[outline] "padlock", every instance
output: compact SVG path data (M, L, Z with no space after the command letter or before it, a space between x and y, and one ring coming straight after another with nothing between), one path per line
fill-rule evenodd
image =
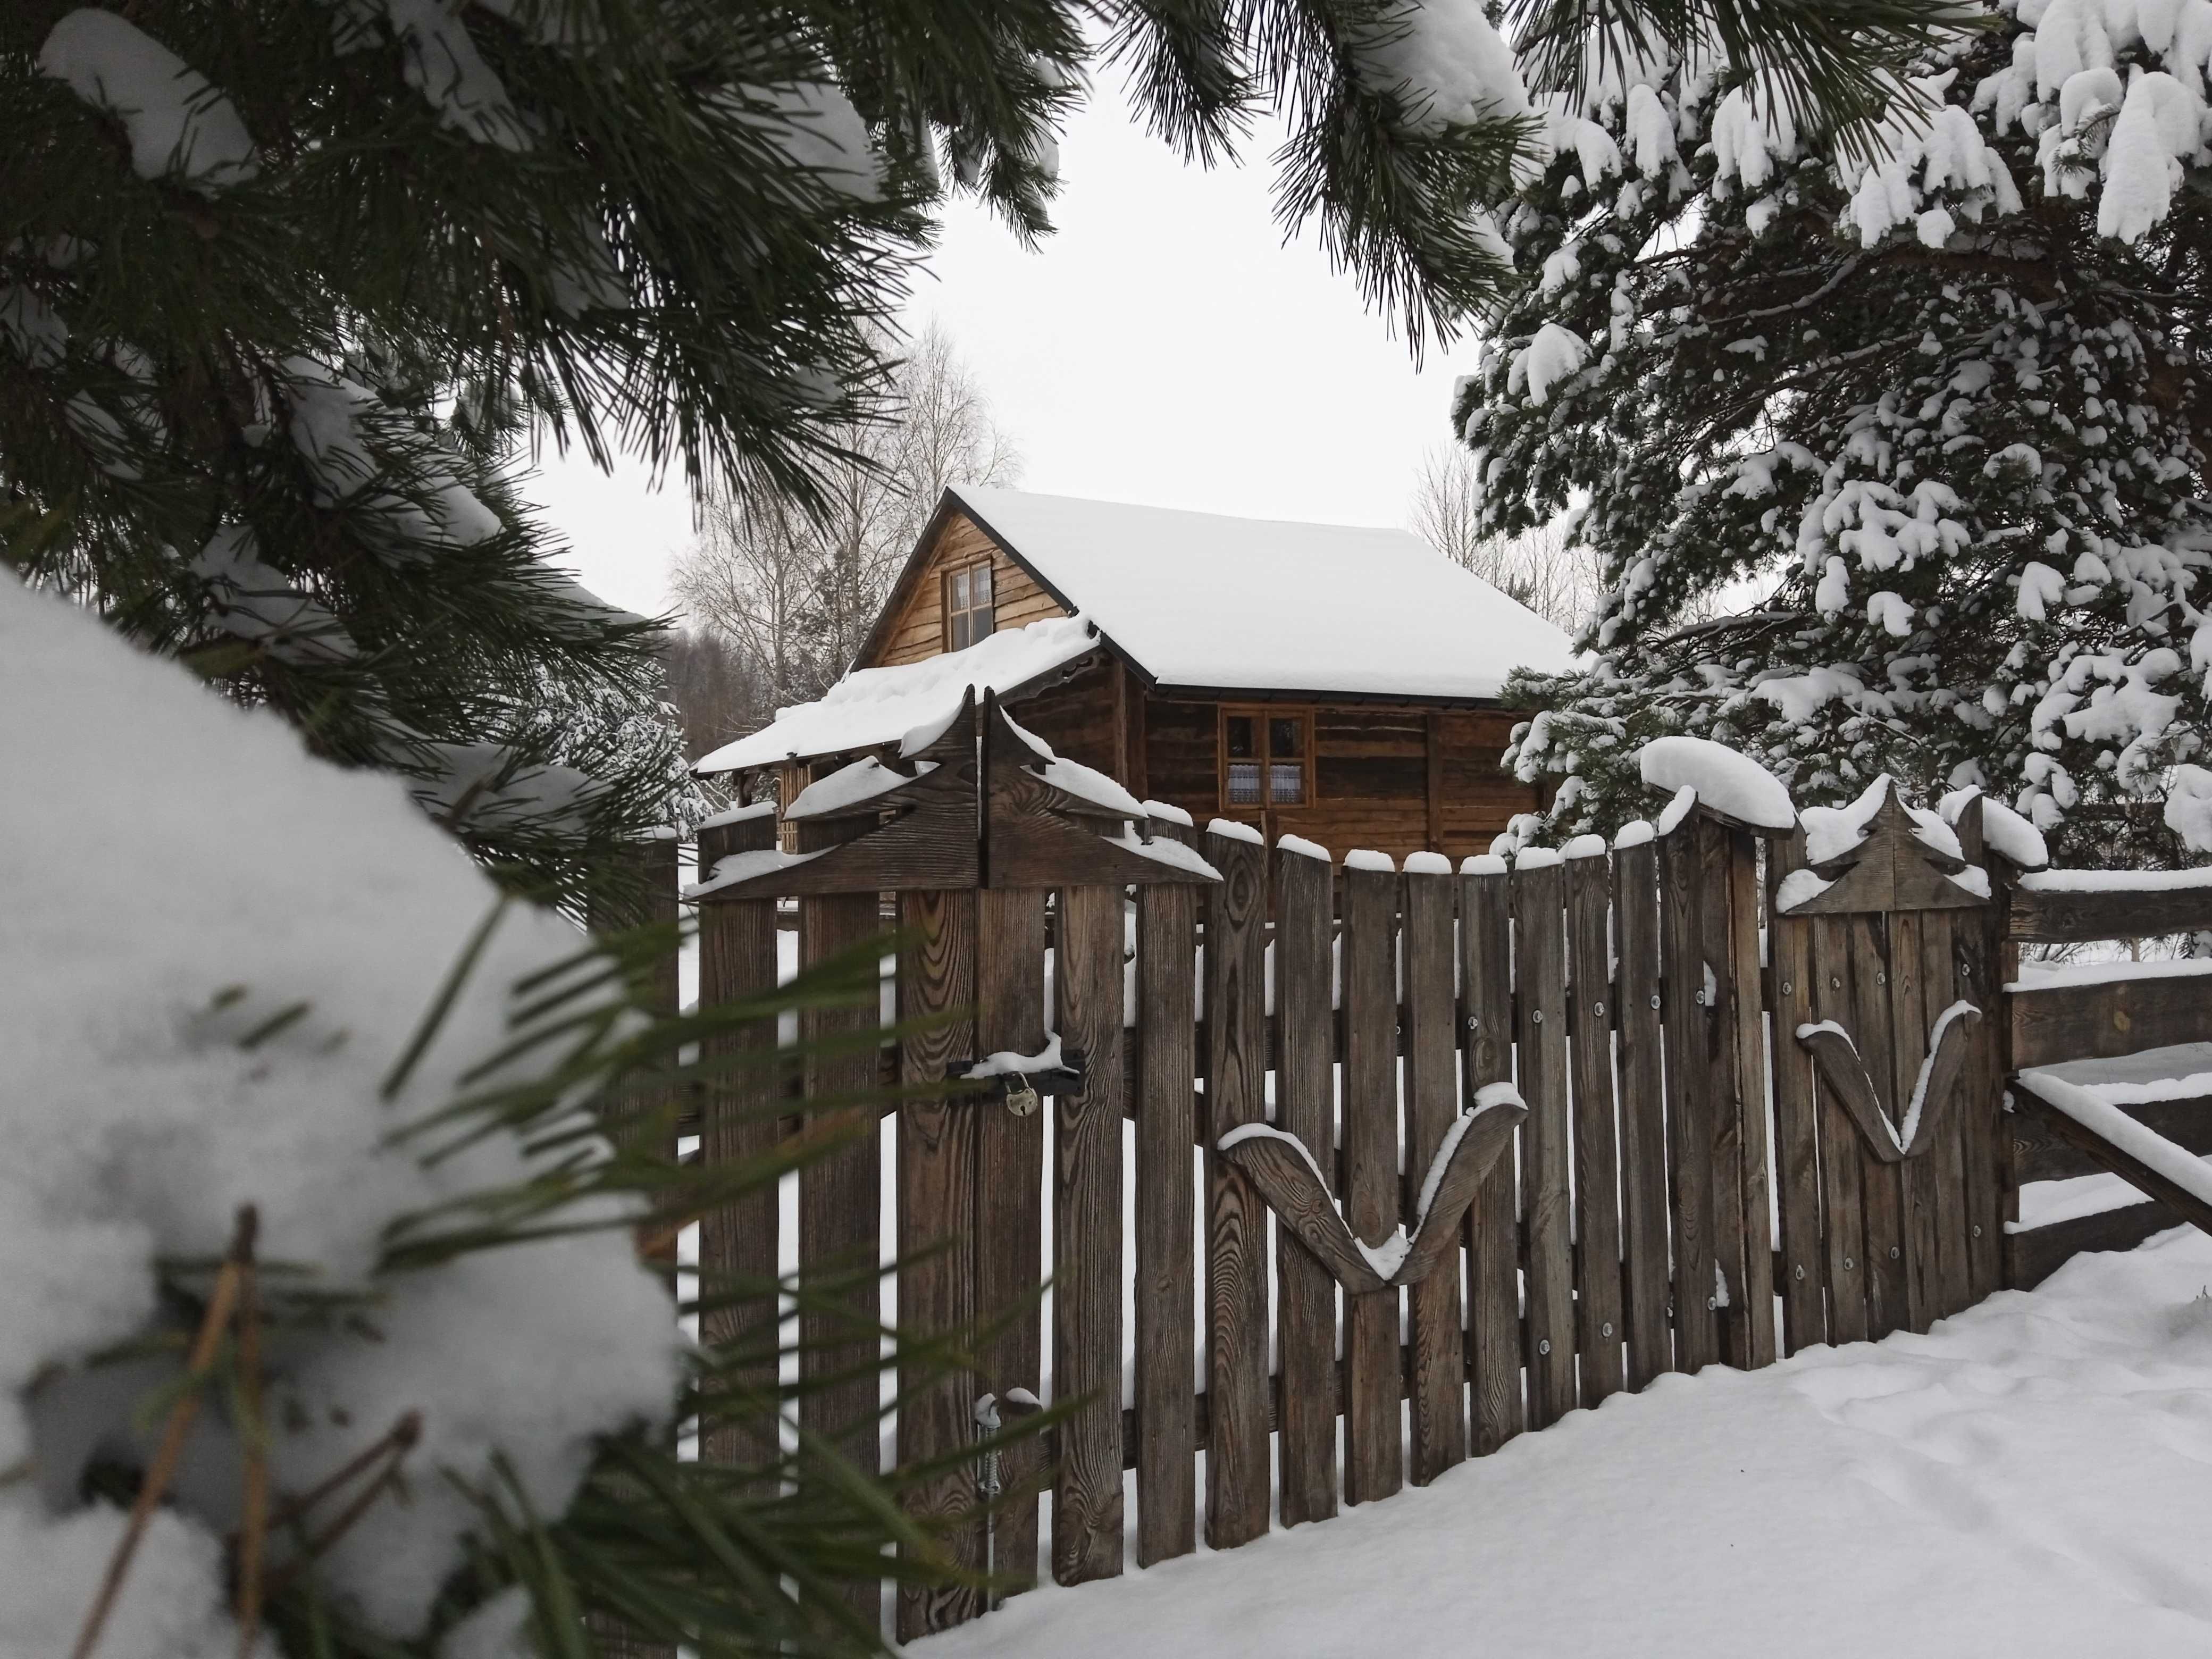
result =
M1006 1096L1006 1107L1014 1116L1024 1118L1033 1115L1039 1109L1040 1097L1036 1089L1025 1079L1009 1085Z

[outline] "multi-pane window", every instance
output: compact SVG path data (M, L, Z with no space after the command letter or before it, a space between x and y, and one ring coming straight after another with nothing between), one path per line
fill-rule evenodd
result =
M1224 712L1222 735L1224 805L1229 810L1303 805L1310 799L1309 775L1310 733L1309 717L1302 714L1229 710Z
M995 630L994 592L992 566L986 562L945 573L944 601L945 649L957 652L991 635Z

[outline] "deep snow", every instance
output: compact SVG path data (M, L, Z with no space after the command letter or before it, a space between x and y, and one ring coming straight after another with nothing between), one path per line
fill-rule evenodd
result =
M1924 1334L1809 1352L1757 1374L1717 1369L1613 1399L1419 1489L1220 1554L1201 1554L1079 1589L1043 1589L962 1630L914 1646L918 1659L1187 1654L1224 1659L1358 1655L1408 1659L1489 1652L1671 1659L1897 1659L1988 1654L2022 1659L2199 1654L2212 1645L2212 1239L2183 1229L2130 1253L2081 1256L2034 1292L2006 1292Z

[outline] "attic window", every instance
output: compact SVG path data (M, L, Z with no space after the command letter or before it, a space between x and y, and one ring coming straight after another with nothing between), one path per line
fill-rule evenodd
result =
M995 632L995 617L993 568L988 562L945 573L944 579L945 649L960 651Z
M1223 809L1232 811L1303 805L1310 801L1310 715L1304 712L1233 708L1223 710L1221 794Z

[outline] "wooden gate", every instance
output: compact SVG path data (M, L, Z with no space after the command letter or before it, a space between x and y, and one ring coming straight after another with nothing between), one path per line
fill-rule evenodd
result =
M842 767L787 804L798 850L780 852L769 808L729 815L700 834L702 1003L743 996L775 981L779 899L795 896L799 961L815 961L878 930L889 893L908 942L893 965L897 1015L951 1018L896 1047L897 1075L920 1084L990 1066L976 1092L901 1105L894 1147L899 1237L878 1239L878 1143L865 1137L805 1170L797 1199L801 1280L896 1243L900 1325L954 1332L1014 1308L975 1350L973 1372L902 1377L896 1448L908 1465L958 1453L986 1424L1045 1400L1072 1405L1049 1445L1049 1538L1030 1499L976 1522L979 1471L945 1474L918 1495L969 1566L1073 1584L1123 1570L1125 1471L1133 1471L1138 1563L1238 1543L1389 1494L1660 1375L1928 1325L1996 1286L2002 1209L1994 1005L2007 870L1981 846L1978 802L1948 830L1891 797L1837 848L1763 834L1680 797L1659 823L1506 860L1347 857L1218 822L1204 833L1036 744L988 699L894 755ZM807 1420L876 1464L876 1384L828 1349L806 1364L854 1378L806 1398ZM707 1157L738 1156L777 1133L767 1082L729 1082L703 1109ZM773 1272L776 1219L768 1206L707 1222L705 1266ZM878 1081L878 1060L863 1043L814 1062L804 1109L813 1121ZM980 1613L980 1592L902 1593L895 1627L906 1638ZM810 1014L817 1029L876 1016Z

